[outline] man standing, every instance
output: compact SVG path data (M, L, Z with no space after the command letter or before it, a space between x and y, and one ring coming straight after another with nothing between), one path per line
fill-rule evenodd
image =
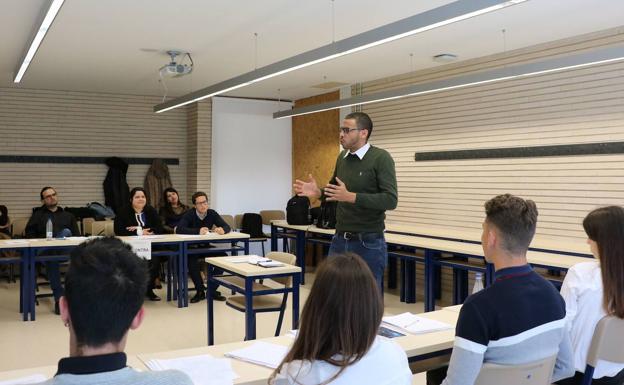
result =
M47 385L84 384L149 385L192 385L190 378L182 372L172 370L158 371L138 371L128 367L124 351L129 331L136 329L140 326L144 318L143 298L146 290L148 273L144 261L134 254L129 246L114 238L104 238L89 241L81 244L72 251L70 262L66 277L66 292L60 302L61 318L69 333L69 356L59 361L56 376L42 384Z
M505 365L518 365L537 361L553 356L557 356L552 381L556 381L574 374L572 349L565 323L565 302L553 285L535 272L527 262L526 253L535 232L538 212L535 203L506 193L485 202L486 219L483 223L482 245L486 261L494 264L495 272L493 284L467 298L461 309L456 327L456 335L449 367L427 372L427 381L429 385L442 383L446 385L474 385L483 363L493 363Z
M397 185L394 162L388 151L370 145L368 141L374 125L367 113L355 112L346 116L340 129L340 143L344 149L338 156L333 176L322 192L311 174L308 183L297 179L293 189L299 195L324 199L337 202L336 219L336 231L329 250L329 256L351 251L363 258L371 269L381 290L383 291L382 280L387 260L387 250L384 235L385 223L385 211L394 209L397 205Z
M70 213L63 210L58 204L58 195L54 188L46 186L40 190L40 197L42 202L42 206L34 211L27 224L25 230L25 234L27 238L46 238L46 226L49 219L52 221L53 231L53 237L77 236L80 234L75 217ZM58 301L62 294L62 290L59 267L59 262L46 262L46 268L48 277L55 301L55 313L59 315Z
M206 193L200 191L192 194L192 201L194 209L189 210L183 215L175 229L176 234L192 234L205 235L212 231L217 234L221 235L231 232L230 227L215 210L209 209L207 196ZM199 268L199 259L203 259L207 255L190 255L188 258L188 265L189 273L196 289L196 295L189 301L193 304L206 298L205 293L206 289L201 276ZM213 291L212 298L218 301L225 301L226 298L217 291L218 284L211 283L209 288ZM221 269L217 269L211 266L211 275L217 275L223 272ZM227 254L221 253L219 254L210 254L210 256L224 256ZM201 244L197 247L212 247L208 244Z

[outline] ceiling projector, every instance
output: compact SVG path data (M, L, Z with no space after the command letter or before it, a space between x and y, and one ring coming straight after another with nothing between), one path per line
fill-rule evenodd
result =
M192 72L193 68L192 60L189 53L184 53L185 56L189 56L191 63L190 65L176 62L176 56L182 55L183 53L179 51L167 51L171 58L171 62L163 66L159 69L160 75L164 77L178 77L186 75Z

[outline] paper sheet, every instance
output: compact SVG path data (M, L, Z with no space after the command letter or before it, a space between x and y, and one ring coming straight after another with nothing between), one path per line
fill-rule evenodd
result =
M234 379L239 377L232 369L230 360L222 358L218 359L208 355L196 355L176 358L172 359L153 359L148 361L145 365L149 368L156 371L161 370L174 369L179 370L187 374L191 379L195 385L232 385Z
M418 316L408 312L393 316L383 317L382 323L387 325L412 334L419 334L451 329L454 327L452 325L442 322Z
M287 354L289 348L286 346L280 345L259 341L247 347L226 353L225 356L238 359L247 362L273 369L277 368Z
M35 384L43 382L47 380L47 377L42 374L33 374L35 375L31 375L14 379L4 381L0 381L0 385L16 385Z

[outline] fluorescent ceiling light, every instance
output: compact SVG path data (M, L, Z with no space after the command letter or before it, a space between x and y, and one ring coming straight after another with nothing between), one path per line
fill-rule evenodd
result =
M379 102L449 90L506 80L574 69L624 60L624 46L616 46L574 55L554 58L532 63L522 64L452 78L423 84L419 84L350 98L277 112L272 115L276 119L291 117L340 108Z
M233 90L299 69L330 60L426 31L527 1L528 0L459 0L454 2L362 33L350 37L294 56L196 91L155 106L153 110L157 113L163 112Z
M46 14L42 21L40 26L36 32L28 49L22 60L21 64L14 79L14 83L19 83L23 77L51 25L63 4L65 0L53 0L50 5Z

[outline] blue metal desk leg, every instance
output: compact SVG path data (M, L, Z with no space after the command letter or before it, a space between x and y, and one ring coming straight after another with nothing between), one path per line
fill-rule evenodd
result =
M277 229L275 225L271 224L271 244L270 242L271 251L277 251Z
M296 237L296 256L298 265L301 267L301 284L304 285L305 283L305 231L297 230Z
M433 250L425 250L425 302L424 306L425 312L433 311L435 309L434 270L434 266L433 259L435 258Z
M235 250L235 246L236 247L238 242L231 242L231 255L233 256L237 256L239 251Z
M188 295L188 248L183 255L181 259L182 259L182 269L181 273L182 281L182 286L183 306L188 307L189 300Z
M255 323L255 317L253 309L253 294L252 290L253 286L253 278L249 277L245 277L245 340L255 340L256 336Z
M415 261L406 258L405 263L405 303L416 303L416 265Z
M20 281L20 312L22 313L23 321L27 321L30 311L30 296L29 298L30 290L30 279L29 281L30 273L30 248L26 248L21 250L20 267L21 274Z
M388 256L388 289L395 289L397 286L397 258L390 256Z
M182 250L176 261L177 267L176 271L177 293L178 308L184 307L184 288L183 284L184 276L183 260L186 258L188 250L188 244L183 241Z
M299 300L300 302L299 295L299 274L293 274L293 284L292 315L292 326L293 330L298 330L299 314Z
M247 238L244 242L244 255L249 255L249 241Z
M29 304L30 320L34 322L36 315L35 307L36 295L36 272L35 263L36 265L35 259L36 251L30 248L29 265L29 271L28 269L29 281L28 283L29 287Z
M206 290L207 314L208 328L207 332L208 338L208 346L214 345L214 307L212 290ZM209 288L212 280L213 279L211 275L211 269L209 265L207 276L207 283Z

